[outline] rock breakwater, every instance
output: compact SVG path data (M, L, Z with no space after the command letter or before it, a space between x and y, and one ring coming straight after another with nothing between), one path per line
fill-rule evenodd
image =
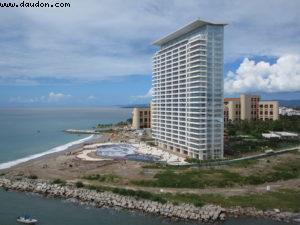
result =
M130 196L125 196L107 191L100 192L83 188L77 188L71 185L63 186L57 184L53 184L43 180L34 180L30 179L14 180L2 177L0 180L0 188L7 190L13 190L23 192L30 192L39 194L50 197L56 197L71 200L71 201L76 200L82 203L91 205L98 208L103 207L121 208L131 210L137 210L146 213L154 214L169 218L176 219L192 220L202 222L214 222L220 220L225 220L226 216L233 217L256 217L270 219L278 221L293 222L295 218L300 218L300 214L289 212L282 212L278 209L263 211L252 207L244 208L238 206L225 209L219 206L213 205L204 205L203 207L199 207L189 204L183 204L175 205L168 202L164 204L159 202L144 199L140 199Z
M206 205L202 207L196 207L190 204L184 204L176 205L169 203L164 204L157 202L143 199L139 199L129 196L124 196L109 192L99 192L82 188L78 188L71 186L61 186L57 184L51 184L45 181L25 179L23 180L15 180L15 181L4 178L0 178L0 187L9 190L13 190L23 192L29 192L38 193L45 196L62 198L67 199L77 199L78 201L90 204L96 207L117 207L132 210L138 210L147 213L155 214L170 218L179 219L194 220L204 222L212 222L225 219L225 209L219 206L211 205Z

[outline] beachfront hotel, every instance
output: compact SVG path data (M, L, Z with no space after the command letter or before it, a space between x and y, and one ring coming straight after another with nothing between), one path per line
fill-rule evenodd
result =
M152 83L154 92L153 96L152 115L151 125L153 137L160 148L171 151L177 152L186 156L201 159L214 159L223 157L223 132L224 128L223 119L223 55L224 23L214 23L201 20L197 20L180 29L154 42L154 44L160 48L155 54L153 58L153 78Z
M279 120L279 105L278 101L261 101L260 96L256 95L249 95L243 94L238 98L224 98L224 123L244 120Z

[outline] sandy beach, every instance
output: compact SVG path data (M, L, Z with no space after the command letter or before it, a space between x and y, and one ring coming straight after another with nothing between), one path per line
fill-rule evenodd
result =
M20 176L24 177L34 175L40 178L49 180L56 179L72 180L80 178L85 175L90 174L116 174L122 176L128 177L128 179L139 178L144 178L146 177L140 174L143 163L134 161L122 160L103 160L99 158L94 160L83 160L76 156L84 151L84 146L107 143L110 141L119 142L123 140L121 135L114 135L110 133L105 133L101 135L96 135L92 138L82 143L73 145L65 150L41 156L41 157L27 161L6 169L1 170L1 173L5 173L7 176L16 177ZM91 154L86 155L91 159L92 159Z

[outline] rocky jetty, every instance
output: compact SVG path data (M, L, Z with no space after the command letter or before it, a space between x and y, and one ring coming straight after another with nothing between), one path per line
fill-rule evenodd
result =
M4 178L0 178L0 187L9 190L13 190L23 192L29 192L38 193L45 196L54 197L58 197L68 199L75 199L81 202L92 205L96 207L118 207L131 210L138 210L147 213L155 214L166 217L171 218L191 220L195 220L203 222L212 222L225 219L225 209L219 206L211 205L206 205L202 207L196 207L190 204L184 204L176 205L169 203L162 204L158 202L136 198L128 196L124 196L109 192L99 192L82 188L78 188L71 186L61 186L57 184L51 184L45 181L25 179L21 180L11 180Z
M184 204L176 205L169 203L162 204L158 202L142 199L138 199L134 197L121 195L106 191L102 192L81 188L77 188L71 185L63 186L56 184L52 184L46 181L25 179L19 180L12 180L2 177L0 180L0 188L8 190L13 190L23 192L29 192L38 193L45 196L64 198L74 202L74 200L97 207L109 207L122 208L132 210L138 210L147 213L155 214L169 218L177 219L192 220L203 222L214 222L220 220L225 220L226 216L235 217L245 216L266 218L281 221L290 222L294 221L294 218L300 218L299 214L288 212L281 212L279 209L275 209L267 211L263 211L252 208L233 207L225 209L219 206L213 205L206 205L202 207L197 207L190 204Z
M239 206L236 207L226 208L227 215L231 217L243 217L241 216L250 217L263 218L270 219L278 221L291 222L295 222L294 218L299 218L300 214L296 213L288 212L282 212L278 209L269 210L265 211L259 210L253 207L249 207L243 208Z

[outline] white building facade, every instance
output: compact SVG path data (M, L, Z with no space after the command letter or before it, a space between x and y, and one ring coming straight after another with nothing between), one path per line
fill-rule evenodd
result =
M197 20L192 23L153 43L160 47L153 58L153 77L152 81L154 93L153 92L152 125L151 123L153 137L161 148L181 153L189 157L200 159L214 159L223 157L223 131L224 129L223 120L223 48L224 26L227 24L206 22L201 20Z

